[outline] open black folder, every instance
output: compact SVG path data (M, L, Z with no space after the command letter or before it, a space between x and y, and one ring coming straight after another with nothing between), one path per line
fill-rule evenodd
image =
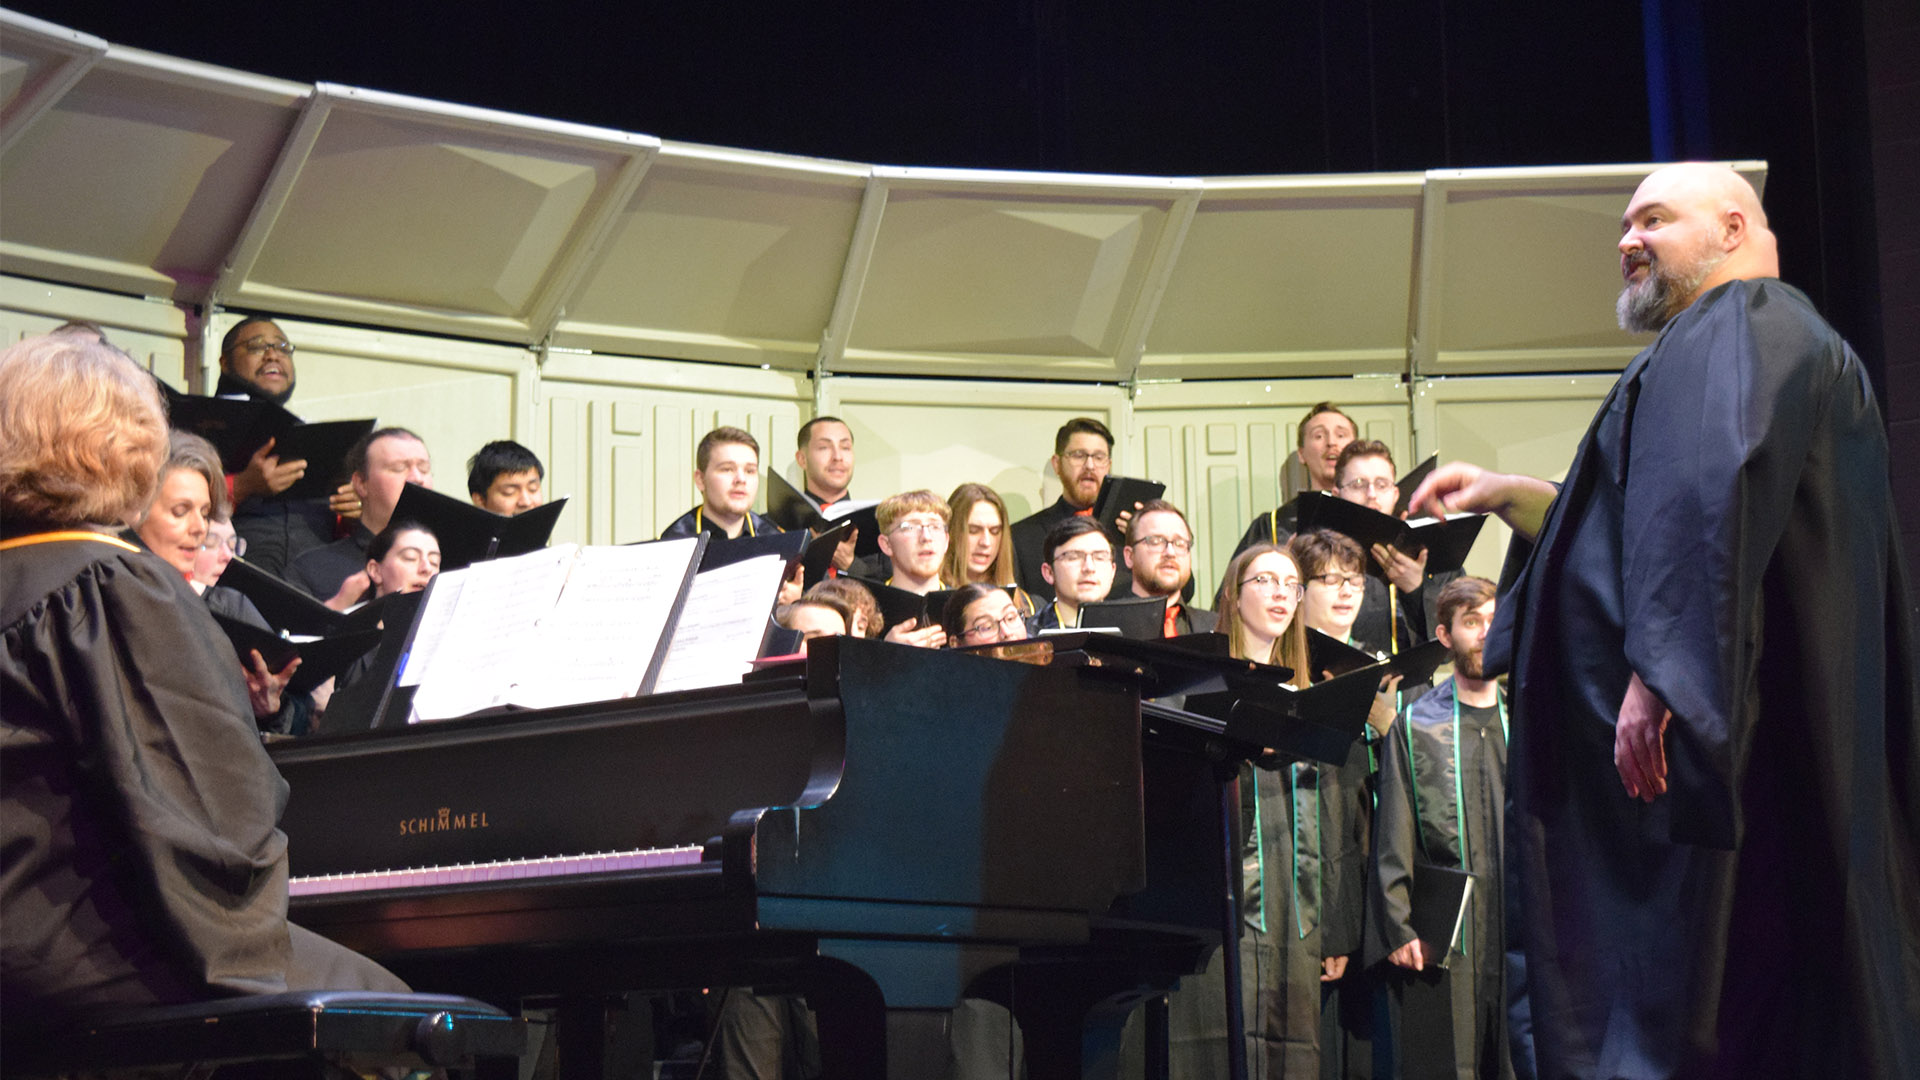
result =
M270 671L279 672L297 655L303 661L288 683L287 689L296 693L308 692L325 680L338 674L360 657L375 649L381 640L381 631L373 630L345 633L309 641L296 642L246 622L217 613L213 617L228 637L243 666L251 666L250 652L258 650Z
M292 584L255 566L239 556L231 560L219 579L219 586L233 589L248 598L270 626L279 631L304 635L327 635L341 626L343 616Z
M486 559L523 554L544 548L568 499L558 499L515 516L503 516L420 485L406 484L389 521L416 521L433 531L441 548L441 572L460 569Z
M188 395L166 388L170 427L206 437L221 455L223 470L230 475L243 471L254 453L271 439L275 442L273 454L282 461L305 460L309 465L301 478L274 498L308 498L328 495L346 480L345 458L355 443L374 428L374 419L305 423L289 411L273 402Z
M1225 719L1228 739L1269 749L1288 757L1342 765L1363 729L1380 681L1377 673L1365 668L1299 689L1281 685L1291 674L1285 668L1248 664L1248 670L1229 677L1226 692L1187 699L1187 708Z
M1092 666L1138 682L1147 711L1178 716L1182 723L1208 725L1228 743L1245 748L1249 755L1270 749L1291 758L1341 764L1363 729L1379 679L1368 672L1332 679L1299 691L1283 685L1294 674L1286 668L1232 659L1227 638L1217 633L1185 635L1169 639L1135 640L1093 631L1076 631L1026 640L975 647L969 650L1008 660Z
M1484 514L1461 514L1443 520L1426 518L1407 521L1337 497L1308 494L1295 500L1297 530L1329 529L1345 534L1369 549L1376 544L1390 544L1411 555L1424 547L1428 553L1426 570L1428 575L1461 569L1486 519ZM1365 561L1368 572L1378 576L1384 575L1384 569L1369 555Z
M872 593L881 612L883 630L902 624L911 624L909 629L939 623L954 590L938 590L925 594L918 594L880 582L852 577Z
M820 533L844 521L859 531L854 550L857 557L878 554L877 501L842 500L823 510L816 509L812 501L774 470L761 474L767 478L768 517L785 530L805 529Z
M1123 637L1135 640L1159 639L1164 636L1166 610L1169 597L1129 597L1088 603L1080 606L1080 626L1088 630L1117 629Z
M1427 965L1447 968L1458 945L1464 921L1470 905L1475 877L1464 870L1421 863L1414 868L1410 899L1409 926L1424 945Z
M796 562L804 567L802 581L803 588L809 588L827 576L835 548L851 526L843 522L816 536L803 529L726 539L715 535L705 550L700 567L701 572L763 555L775 554L784 558L789 576Z
M1447 661L1450 651L1435 638L1382 659L1312 628L1308 628L1309 664L1315 674L1331 673L1336 676L1367 668L1376 669L1381 678L1388 674L1400 674L1408 687L1429 681L1438 666Z
M1403 518L1409 511L1409 501L1411 496L1422 482L1433 472L1437 464L1437 455L1431 455L1398 480L1397 487L1400 494L1392 515Z

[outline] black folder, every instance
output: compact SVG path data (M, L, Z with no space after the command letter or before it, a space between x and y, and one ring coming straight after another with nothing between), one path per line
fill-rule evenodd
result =
M802 553L801 560L803 567L803 588L810 588L828 576L836 548L844 539L848 530L854 527L851 522L844 521L809 539Z
M881 612L883 631L902 624L914 624L909 628L917 628L939 622L954 590L938 590L925 594L918 594L880 582L852 577L872 593Z
M441 547L441 572L459 569L486 559L524 554L546 547L557 519L567 502L564 497L514 516L503 516L420 485L406 484L389 521L416 521L433 531Z
M288 410L274 402L182 394L167 388L170 427L206 437L221 455L223 470L230 475L244 470L253 455L271 439L275 441L274 453L281 461L306 460L309 466L303 476L275 498L310 498L328 496L346 479L345 459L349 450L376 425L373 419L305 423Z
M1437 455L1431 455L1401 478L1397 483L1399 497L1393 512L1395 517L1404 517L1409 510L1409 499L1418 486L1432 473L1437 464Z
M1164 638L1165 616L1169 597L1130 597L1081 604L1079 625L1089 630L1108 628L1118 629L1121 636L1134 640L1150 640Z
M395 686L397 675L403 665L425 592L393 594L376 602L382 607L382 626L369 669L362 677L345 687L339 688L330 701L322 722L322 733L329 734L389 726L403 726L410 710L414 688Z
M1381 658L1308 626L1306 633L1309 652L1310 678L1318 680L1328 673L1337 676L1378 663Z
M1421 863L1414 868L1410 900L1410 927L1425 946L1426 964L1446 969L1458 945L1471 900L1475 877L1464 870Z
M768 479L767 492L768 517L785 530L806 529L820 533L842 522L850 523L859 533L855 546L855 555L859 557L879 554L879 529L877 521L877 502L859 501L841 501L824 510L817 510L812 501L776 472L770 471L763 474Z
M234 589L249 599L271 627L278 631L306 635L327 635L340 627L343 616L299 588L247 562L244 558L236 557L230 561L218 582L220 586Z
M808 534L802 530L730 538L715 534L704 549L698 568L699 573L765 555L778 555L785 561L789 575L793 565L801 560L803 550L808 546Z
M1111 532L1118 532L1117 518L1120 513L1131 511L1137 503L1144 503L1162 497L1166 488L1165 484L1149 480L1110 475L1103 479L1094 505L1093 516Z
M817 510L813 503L776 471L769 471L764 474L767 481L767 516L784 530L791 531L808 528L817 516Z
M341 634L305 642L295 642L241 620L214 612L214 617L233 645L237 656L244 667L251 667L250 653L257 649L270 670L278 673L297 655L303 662L291 678L286 689L295 693L308 692L325 680L338 674L357 659L378 647L381 636L378 630Z
M1410 522L1337 497L1303 497L1297 500L1298 530L1327 529L1343 533L1369 549L1376 544L1390 544L1412 555L1424 547L1428 553L1426 571L1429 575L1461 569L1486 518L1483 514L1460 515L1444 520L1420 518ZM1384 570L1369 554L1364 563L1369 573L1384 577Z
M1313 675L1318 676L1327 671L1338 677L1361 670L1373 670L1380 679L1391 673L1402 675L1403 686L1409 687L1428 682L1437 668L1449 658L1450 650L1435 638L1381 659L1312 628L1308 628L1309 662Z
M1189 698L1191 707L1217 715L1224 710L1227 737L1241 743L1269 748L1291 758L1343 765L1363 731L1378 688L1379 675L1370 669L1361 669L1299 689L1282 688L1271 679L1256 679L1257 672L1231 677L1228 692L1203 706Z

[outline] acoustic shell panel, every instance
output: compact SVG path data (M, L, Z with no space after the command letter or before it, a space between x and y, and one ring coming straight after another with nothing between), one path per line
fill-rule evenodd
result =
M0 269L74 284L192 302L205 300L298 114L308 87L114 46L0 153L0 184L8 209L0 218Z
M99 325L112 345L123 350L172 388L185 392L191 388L191 377L186 358L186 314L178 305L158 303L111 293L0 275L0 345L45 333L70 320L82 319Z
M14 138L55 103L107 51L106 41L30 17L0 10L0 150L11 144Z
M1222 571L1252 521L1290 499L1296 489L1298 429L1312 405L1331 400L1355 421L1360 437L1388 443L1403 469L1412 468L1412 438L1406 388L1397 377L1209 381L1140 387L1132 400L1128 436L1141 475L1168 484L1165 497L1184 510L1195 533L1194 570L1195 602L1209 608Z
M1197 195L1197 181L875 169L874 202L856 244L828 353L829 366L835 371L1119 380L1133 374L1152 308Z
M907 380L838 376L825 381L817 414L844 417L855 439L856 469L851 491L856 499L878 499L904 490L931 489L944 500L960 482L979 482L994 488L1007 503L1011 517L1017 521L1059 498L1060 484L1048 466L1056 430L1069 419L1087 415L1107 425L1116 434L1115 470L1127 470L1126 396L1119 388L1006 383L978 380ZM792 442L777 449L775 457L797 481Z
M1618 371L1644 343L1616 326L1613 303L1621 287L1618 246L1621 219L1636 187L1654 168L1645 164L1521 169L1448 170L1427 173L1421 246L1422 292L1414 343L1414 370L1428 374L1518 371ZM1759 189L1765 182L1764 162L1730 162Z
M868 166L668 143L623 211L555 329L555 345L608 352L807 369L814 365L840 284L869 172Z
M320 83L277 171L260 198L222 290L236 301L282 311L532 343L542 339L582 263L640 179L659 142L645 137Z
M602 544L650 540L701 499L694 482L697 444L704 434L721 424L744 428L760 443L763 472L789 460L808 392L804 377L784 372L716 368L710 364L557 353L544 366L538 397L537 431L529 444L549 462L549 492L572 495L580 512L568 511L556 532L556 539ZM764 483L755 501L756 509L765 509Z
M1208 179L1158 307L1137 374L1143 378L1284 377L1402 371L1406 366L1423 177L1419 174Z

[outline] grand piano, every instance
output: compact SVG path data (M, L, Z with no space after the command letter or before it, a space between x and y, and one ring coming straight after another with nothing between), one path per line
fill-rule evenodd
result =
M1234 773L1224 723L1141 702L1141 664L1088 661L1043 665L852 639L816 639L806 660L759 671L737 686L546 710L477 717L278 744L271 751L292 789L282 826L289 836L294 921L380 960L418 987L497 1000L723 985L804 992L819 1020L822 1066L832 1076L886 1076L886 1009L950 1009L966 994L1002 999L1020 1022L1032 1077L1114 1076L1122 1024L1132 1008L1202 969L1231 917L1221 781Z

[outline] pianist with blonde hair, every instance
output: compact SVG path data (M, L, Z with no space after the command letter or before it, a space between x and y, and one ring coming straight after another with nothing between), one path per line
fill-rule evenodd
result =
M318 988L405 990L403 983L369 961L287 923L286 837L275 826L288 789L261 746L233 650L176 568L111 534L149 504L168 445L164 411L154 380L121 352L68 336L24 340L0 353L0 696L0 850L0 1013L10 1051L40 1024L85 1010Z

